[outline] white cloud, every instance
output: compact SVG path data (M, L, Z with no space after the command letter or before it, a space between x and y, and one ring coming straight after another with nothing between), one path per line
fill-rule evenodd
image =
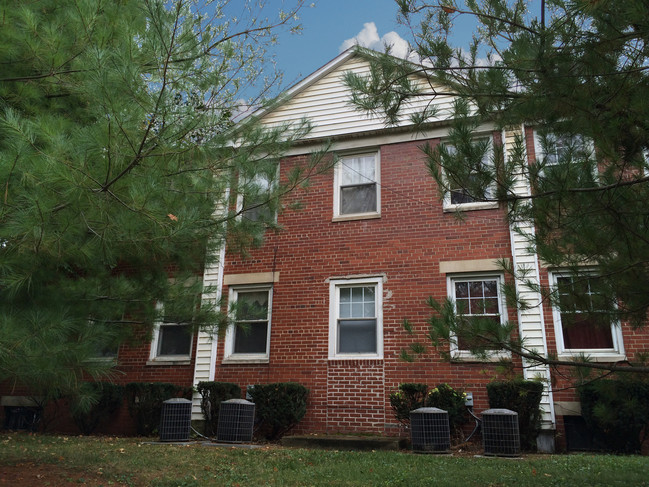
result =
M408 42L399 36L399 34L393 31L389 32L382 36L379 36L378 30L374 22L369 22L364 24L363 28L355 37L345 40L340 47L341 52L355 45L357 45L379 51L384 51L385 46L391 46L391 54L398 57L406 58L410 55Z
M231 120L236 123L240 121L252 113L259 108L259 105L250 105L243 99L236 100L232 110Z

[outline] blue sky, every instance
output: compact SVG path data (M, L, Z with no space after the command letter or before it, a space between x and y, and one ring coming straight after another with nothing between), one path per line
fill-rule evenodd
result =
M302 33L297 35L283 34L279 38L280 43L276 50L278 66L284 73L284 85L291 85L310 74L328 62L339 54L345 41L357 38L363 43L375 42L367 47L379 47L383 37L392 32L398 35L390 34L386 39L407 39L408 33L405 27L397 24L397 7L394 0L320 0L312 2L316 5L309 8L309 1L300 13L300 22L303 27ZM282 0L272 0L269 5L276 3L279 9Z

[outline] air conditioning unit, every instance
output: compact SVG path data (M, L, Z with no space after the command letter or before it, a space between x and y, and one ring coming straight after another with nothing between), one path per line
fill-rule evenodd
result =
M518 413L507 409L490 409L482 412L482 430L484 454L488 456L502 456L513 457L520 456L520 439L518 417Z
M189 441L191 426L191 415L192 401L181 398L174 398L163 402L159 429L160 433L160 441Z
M252 442L255 411L255 404L249 401L242 399L231 399L220 403L216 440L220 442L243 443Z
M416 409L410 412L410 424L412 448L414 452L423 453L444 453L449 451L450 447L450 432L448 412L437 408L429 407Z

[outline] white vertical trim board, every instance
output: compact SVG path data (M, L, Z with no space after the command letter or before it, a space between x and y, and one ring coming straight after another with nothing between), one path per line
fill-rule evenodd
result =
M198 332L194 374L193 383L194 388L200 381L210 381L215 379L218 338L216 334L212 334L202 330ZM221 244L217 261L211 266L204 269L203 280L203 284L204 288L208 286L216 286L216 291L211 294L204 294L202 298L204 302L213 303L217 303L221 299L224 269L225 250L225 246ZM194 393L192 403L192 420L204 420L200 407L201 397L199 393Z
M519 326L519 333L526 346L545 357L548 355L542 296L538 291L531 289L520 278L516 277L515 282L516 290L520 298L530 305L528 309L517 309L517 315ZM528 237L533 235L535 230L531 221L510 223L510 238L512 250L512 260L513 268L517 277L524 271L527 280L536 285L540 285L540 268L537 254L528 248ZM523 374L525 379L534 379L538 378L544 381L545 388L541 402L543 429L555 429L556 421L551 384L550 370L548 366L539 364L532 365L528 359L523 359ZM526 196L531 194L531 189L523 174L517 174L514 190L517 194ZM516 134L513 129L507 132L503 131L504 156L508 158L508 137L511 141ZM520 128L522 137L525 138L525 129L524 125ZM524 156L527 162L527 149Z

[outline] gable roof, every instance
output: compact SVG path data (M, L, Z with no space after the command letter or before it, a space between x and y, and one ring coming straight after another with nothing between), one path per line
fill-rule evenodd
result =
M370 63L360 55L358 47L352 47L341 54L284 92L272 106L258 110L249 116L258 118L265 125L276 126L293 122L303 119L310 119L313 128L304 141L331 138L346 135L359 135L363 133L395 129L385 126L385 119L381 116L363 113L350 105L351 92L343 80L344 74L349 71L359 74L370 74ZM410 115L424 109L431 101L430 95L406 102L397 127L402 128L411 127ZM451 112L453 97L447 95L435 97L433 104L439 108L438 114L432 121L448 119ZM418 81L423 84L428 81L422 76Z

